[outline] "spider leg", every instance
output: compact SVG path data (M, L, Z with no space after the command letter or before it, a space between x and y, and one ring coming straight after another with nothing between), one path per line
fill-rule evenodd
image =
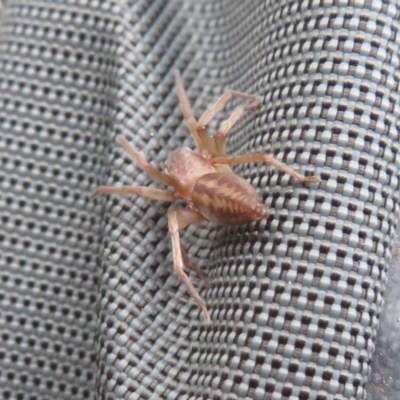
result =
M206 130L198 131L198 127L197 122L193 116L191 110L189 102L186 94L184 88L181 77L179 71L175 71L175 81L176 89L179 100L186 125L191 134L195 140L196 146L200 152L203 150L207 150L214 154L215 150L214 140L211 138Z
M161 183L165 185L173 186L178 189L180 185L177 181L165 173L162 172L147 162L145 158L141 155L134 145L129 142L126 138L122 136L118 136L117 140L121 144L124 149L134 160L142 170L148 174L150 178Z
M202 278L207 288L210 286L210 282L207 273L205 272L200 268L195 265L190 259L185 249L181 246L181 251L183 262L185 266L186 267L196 273L201 278Z
M146 197L151 199L163 201L167 201L171 202L175 200L175 192L167 191L154 188L139 186L123 186L119 187L105 186L99 186L95 191L92 196L94 197L100 194L113 195L111 194L124 195L136 195Z
M255 109L260 104L262 100L261 96L247 94L240 92L229 90L219 98L213 106L203 114L198 124L198 128L200 132L204 130L206 126L211 120L224 106L231 98L236 97L251 101L253 103L246 105L240 105L236 107L229 118L222 123L215 137L216 155L225 155L225 142L227 133L245 112Z
M205 301L202 298L197 291L184 271L184 257L181 248L179 231L192 223L200 222L205 218L193 211L181 209L179 210L171 210L168 214L168 219L169 231L171 236L174 264L174 271L176 274L186 286L194 299L202 310L205 322L210 322L210 318Z
M260 154L254 153L256 154L240 155L233 155L217 156L212 158L211 160L213 164L231 164L254 163L261 162L270 164L282 171L303 182L317 182L321 180L315 176L305 176L290 168L283 163L266 154L258 153Z

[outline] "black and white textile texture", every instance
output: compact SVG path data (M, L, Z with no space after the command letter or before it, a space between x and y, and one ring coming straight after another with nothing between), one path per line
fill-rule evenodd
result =
M349 399L396 400L400 398L400 298L396 230L399 216L400 12L398 1L264 1L216 0L58 1L14 0L3 5L0 26L0 393L2 399L38 400L45 399L257 399ZM182 236L190 257L209 274L210 288L190 274L210 310L211 324L203 324L198 307L172 271L172 257L166 217L169 205L136 197L89 198L96 185L146 185L157 187L123 152L114 139L120 134L128 138L155 167L162 168L169 152L180 146L195 146L184 124L174 86L174 72L179 69L196 118L229 88L262 96L262 105L242 118L227 138L229 153L240 154L264 151L303 174L320 176L321 182L307 187L268 165L251 164L235 167L235 171L255 187L271 213L268 219L238 227L217 227L207 223L191 226ZM232 102L211 127L215 130L237 103Z

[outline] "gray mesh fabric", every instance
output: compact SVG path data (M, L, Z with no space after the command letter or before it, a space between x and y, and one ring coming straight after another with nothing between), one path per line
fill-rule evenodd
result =
M190 1L70 2L9 1L4 7L0 29L0 216L0 325L0 392L3 399L362 399L399 399L400 386L398 307L398 268L388 275L399 208L399 10L395 1L382 2ZM168 153L177 147L194 145L183 123L174 87L174 70L180 70L196 118L228 88L261 95L264 99L259 109L245 116L229 134L228 148L231 153L267 152L302 173L321 176L319 184L303 185L268 165L240 165L234 170L254 185L272 212L268 219L240 227L217 227L204 223L187 228L182 239L190 254L209 274L211 287L192 277L209 307L212 323L204 325L198 308L172 271L172 256L166 216L169 205L135 197L92 199L87 195L99 184L157 186L125 155L114 139L121 134L130 139L154 165L162 169ZM390 283L381 333L377 330L387 279ZM228 114L234 103L211 126L215 129Z

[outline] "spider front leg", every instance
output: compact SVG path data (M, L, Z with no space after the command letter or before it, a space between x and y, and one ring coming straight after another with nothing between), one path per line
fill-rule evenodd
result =
M317 182L321 180L315 176L305 176L290 168L285 164L281 162L266 154L259 154L255 154L241 155L233 155L217 156L212 158L212 164L229 164L255 163L259 162L271 164L280 170L288 174L298 180L305 182Z
M240 105L236 107L228 119L222 123L215 137L215 146L216 148L215 155L226 155L225 145L227 133L245 112L255 109L261 103L262 99L260 96L247 94L240 92L229 90L217 100L217 102L208 110L204 113L199 122L198 129L201 132L206 131L206 126L211 120L224 106L231 98L236 97L252 101L252 103L247 105Z
M176 274L187 287L190 293L201 309L202 311L205 322L210 322L210 318L205 301L202 298L197 291L184 271L184 257L187 257L185 252L182 252L180 241L179 231L190 224L200 222L205 219L203 216L193 211L182 209L178 210L171 210L168 214L168 219L169 231L171 236L174 265L174 271ZM193 269L189 265L188 268Z
M203 130L199 132L197 123L195 119L192 114L189 102L185 92L184 88L179 71L176 71L175 76L175 84L177 93L180 103L186 126L195 140L196 146L200 152L205 150L210 152L211 154L215 154L215 147L214 140L211 138L206 130Z

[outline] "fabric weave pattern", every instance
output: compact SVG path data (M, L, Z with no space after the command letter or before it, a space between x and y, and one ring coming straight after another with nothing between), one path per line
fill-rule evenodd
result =
M398 399L400 390L398 297L395 289L400 269L390 270L399 210L399 9L396 2L296 1L126 1L48 2L16 0L5 3L0 28L0 217L0 319L2 339L0 346L0 394L5 399L360 399ZM181 236L190 256L210 274L210 289L190 274L209 307L212 323L205 326L197 306L172 271L172 257L166 217L169 205L134 197L89 198L97 184L157 186L123 152L114 138L124 134L152 164L162 169L169 152L180 146L195 146L184 125L174 86L174 71L180 70L196 118L228 88L259 95L264 99L258 109L245 115L228 136L228 149L233 155L264 151L302 173L322 177L319 184L303 184L267 165L253 164L235 166L234 171L256 187L272 214L267 220L238 227L217 227L207 223L192 226ZM233 102L210 125L214 131L237 103ZM381 333L378 324L388 278L389 282Z

